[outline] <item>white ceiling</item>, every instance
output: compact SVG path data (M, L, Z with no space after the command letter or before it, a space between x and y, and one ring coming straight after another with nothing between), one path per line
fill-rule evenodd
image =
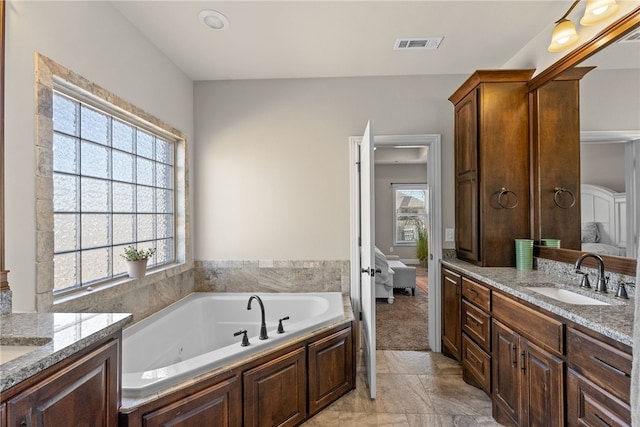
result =
M477 69L500 68L526 44L564 14L571 2L566 0L436 1L432 0L412 1L312 1L308 0L288 1L114 1L113 5L119 11L193 80L248 79L362 76L392 76L438 74L469 74ZM438 50L410 51L393 51L396 38L445 36ZM212 9L223 13L230 22L228 29L218 32L205 26L198 20L198 12L204 9Z

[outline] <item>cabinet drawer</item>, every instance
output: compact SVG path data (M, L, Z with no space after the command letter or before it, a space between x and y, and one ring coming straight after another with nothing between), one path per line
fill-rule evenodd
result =
M490 343L490 316L465 300L462 301L462 330L468 334L478 344L486 351L489 351Z
M568 361L578 371L595 383L627 402L630 400L630 393L632 356L598 340L572 328L567 329L567 349Z
M492 315L496 317L533 342L547 350L557 354L563 354L564 346L564 328L563 323L538 312L504 295L494 292L492 296Z
M462 334L462 361L464 368L464 376L465 380L480 387L490 396L491 390L490 381L491 379L491 360L490 356L471 340L467 335Z
M486 311L490 311L490 297L491 291L486 287L469 279L462 277L462 293L463 297L471 302L480 308Z
M572 426L631 426L630 406L610 394L580 375L570 368L567 372L567 425Z

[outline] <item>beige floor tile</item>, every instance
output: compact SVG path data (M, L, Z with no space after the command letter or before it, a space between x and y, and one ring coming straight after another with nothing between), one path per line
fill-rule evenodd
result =
M410 427L410 425L405 414L381 413L376 413L372 414L366 413L341 413L338 426L341 427L402 427Z
M462 379L462 369L460 363L439 353L381 350L376 351L377 366L377 397L374 401L370 399L364 360L360 354L358 358L356 388L303 425L307 427L396 426L419 427L494 427L499 426L491 416L491 402L489 397L480 390L465 383Z

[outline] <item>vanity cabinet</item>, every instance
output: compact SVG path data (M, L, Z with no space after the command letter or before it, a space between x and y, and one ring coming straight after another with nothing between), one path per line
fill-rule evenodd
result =
M461 298L462 276L456 272L443 268L442 271L442 293L441 291L442 298L441 305L442 309L441 330L442 348L444 354L460 360L461 350Z
M483 266L515 266L514 237L529 237L529 156L528 133L528 92L527 83L535 70L481 70L476 72L448 99L454 104L455 148L455 234L457 258Z
M3 418L6 414L6 426L47 426L54 427L79 425L97 427L110 427L118 425L118 409L120 401L119 381L120 371L121 333L119 332L108 339L62 361L3 393L2 400Z

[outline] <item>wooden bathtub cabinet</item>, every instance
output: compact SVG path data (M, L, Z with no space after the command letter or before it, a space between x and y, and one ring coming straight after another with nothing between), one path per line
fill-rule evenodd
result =
M39 426L48 427L83 425L101 427L112 427L118 425L118 407L120 402L119 379L120 363L121 333L119 332L80 352L71 356L3 393L0 426Z
M271 427L275 426L288 427L297 426L354 388L356 371L353 321L335 327L314 337L292 342L289 346L206 379L135 407L120 409L119 427L189 426L211 425L227 427L252 426Z

